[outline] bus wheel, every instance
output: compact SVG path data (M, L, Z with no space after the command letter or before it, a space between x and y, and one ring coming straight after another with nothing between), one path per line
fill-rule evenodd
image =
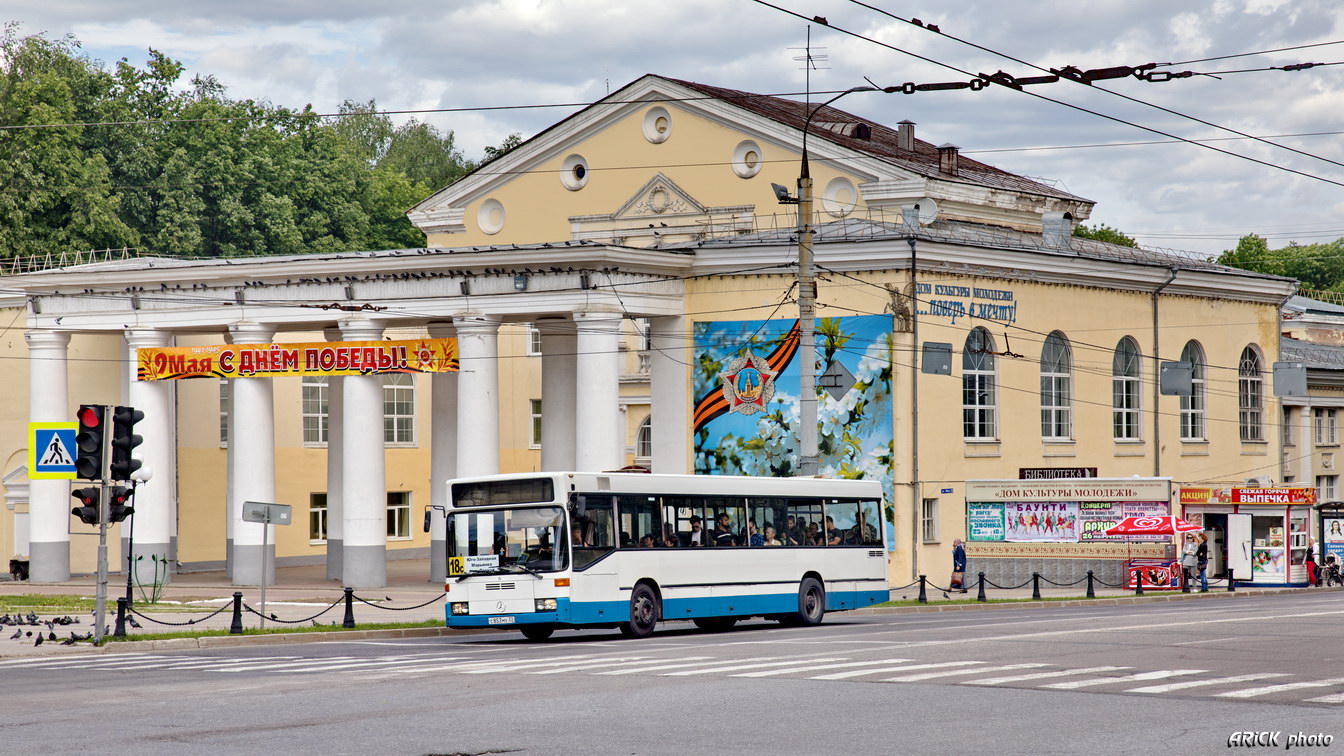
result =
M637 584L632 591L630 606L630 621L619 626L622 633L628 637L642 638L650 636L653 632L660 615L660 609L657 597L653 590L646 584Z
M798 601L798 612L793 618L792 624L807 626L820 624L823 618L825 610L825 598L823 586L814 578L804 578L800 585Z
M696 627L709 632L721 632L731 629L737 622L737 617L709 617L707 618L696 618L692 620Z
M521 632L527 639L535 641L542 641L548 639L554 632L554 626L549 624L533 624L520 627Z

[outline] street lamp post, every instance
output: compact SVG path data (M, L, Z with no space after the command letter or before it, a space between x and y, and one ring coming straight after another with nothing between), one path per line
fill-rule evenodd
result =
M809 114L803 126L800 175L797 184L799 237L798 260L799 269L797 277L800 331L800 474L813 477L818 471L818 413L816 389L816 349L814 328L816 305L816 287L814 271L811 220L813 201L813 185L809 169L807 145L808 130L812 119L822 108L853 92L885 91L871 85L847 89L814 108Z

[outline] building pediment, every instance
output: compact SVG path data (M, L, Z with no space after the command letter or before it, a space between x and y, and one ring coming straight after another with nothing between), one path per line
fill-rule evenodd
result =
M753 230L754 205L742 205L711 207L699 201L662 172L658 172L611 214L570 216L572 238L576 240L605 241L622 244L636 244L641 242L655 246L677 242L692 241Z
M660 217L664 218L707 213L708 209L661 172L658 172L642 187L630 197L622 207L612 214L611 219L618 222L627 220Z

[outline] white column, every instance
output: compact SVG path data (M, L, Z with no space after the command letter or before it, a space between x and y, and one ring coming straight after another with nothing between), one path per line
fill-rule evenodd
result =
M690 403L688 373L690 333L684 317L680 316L650 317L650 363L652 472L663 474L689 474L689 443L690 427L687 416Z
M499 316L476 313L465 313L454 317L458 338L460 369L458 376L457 455L457 477L463 477L494 474L499 472L499 417L498 342Z
M343 585L354 588L384 587L387 581L386 558L386 512L387 502L384 443L383 378L376 375L351 375L343 377L342 490L343 543L342 547ZM379 341L384 327L362 316L340 321L340 330L345 341Z
M327 444L326 525L327 529L326 548L326 577L330 580L343 580L344 509L343 505L344 469L343 435L344 417L343 376L327 376ZM338 327L323 329L326 340L330 342L342 341L343 337Z
M446 481L456 476L457 458L458 373L433 373L431 380L431 451L430 502L433 507L430 517L430 581L441 582L447 577L446 520L443 513L448 501ZM430 323L428 330L431 338L452 338L456 333L449 323Z
M575 470L575 441L577 384L576 365L577 337L573 321L568 318L545 318L535 322L541 334L542 362L542 390L541 469L545 471Z
M583 311L574 315L577 334L576 456L575 469L585 471L615 470L623 466L623 434L619 429L619 376L620 364L619 341L622 316L619 312Z
M241 521L243 502L250 501L275 503L274 408L272 378L234 378L230 385L231 414L229 420L228 453L231 459L228 501L233 525L232 552L230 562L232 570L231 581L236 585L262 585L263 578L269 585L274 582L274 526ZM229 326L229 341L235 344L270 344L275 334L274 326L252 322L242 322ZM263 540L267 545L266 574L262 575L263 563ZM263 528L272 528L270 535Z
M72 504L70 482L58 479L35 479L30 481L29 516L30 581L37 583L63 582L70 578L69 523ZM29 373L29 421L34 422L59 422L71 420L68 392L67 349L70 333L32 330L24 333L28 345ZM77 450L71 449L70 454L77 454Z
M151 329L130 329L125 332L128 354L128 403L145 414L134 430L144 439L131 455L155 474L149 482L137 484L131 527L122 526L122 536L134 535L130 556L142 558L134 562L137 582L146 585L169 581L175 506L172 482L177 475L173 466L172 381L138 381L138 348L165 348L172 344L172 334L166 331Z

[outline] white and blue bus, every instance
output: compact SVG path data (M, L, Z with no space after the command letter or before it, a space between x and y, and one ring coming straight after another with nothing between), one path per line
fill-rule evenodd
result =
M560 628L619 628L626 636L645 637L663 620L690 620L703 629L727 629L740 619L757 616L792 624L811 625L821 622L824 613L867 606L889 600L880 482L873 481L604 473L555 472L467 478L448 481L446 613L448 627L516 627L532 640L544 639Z

